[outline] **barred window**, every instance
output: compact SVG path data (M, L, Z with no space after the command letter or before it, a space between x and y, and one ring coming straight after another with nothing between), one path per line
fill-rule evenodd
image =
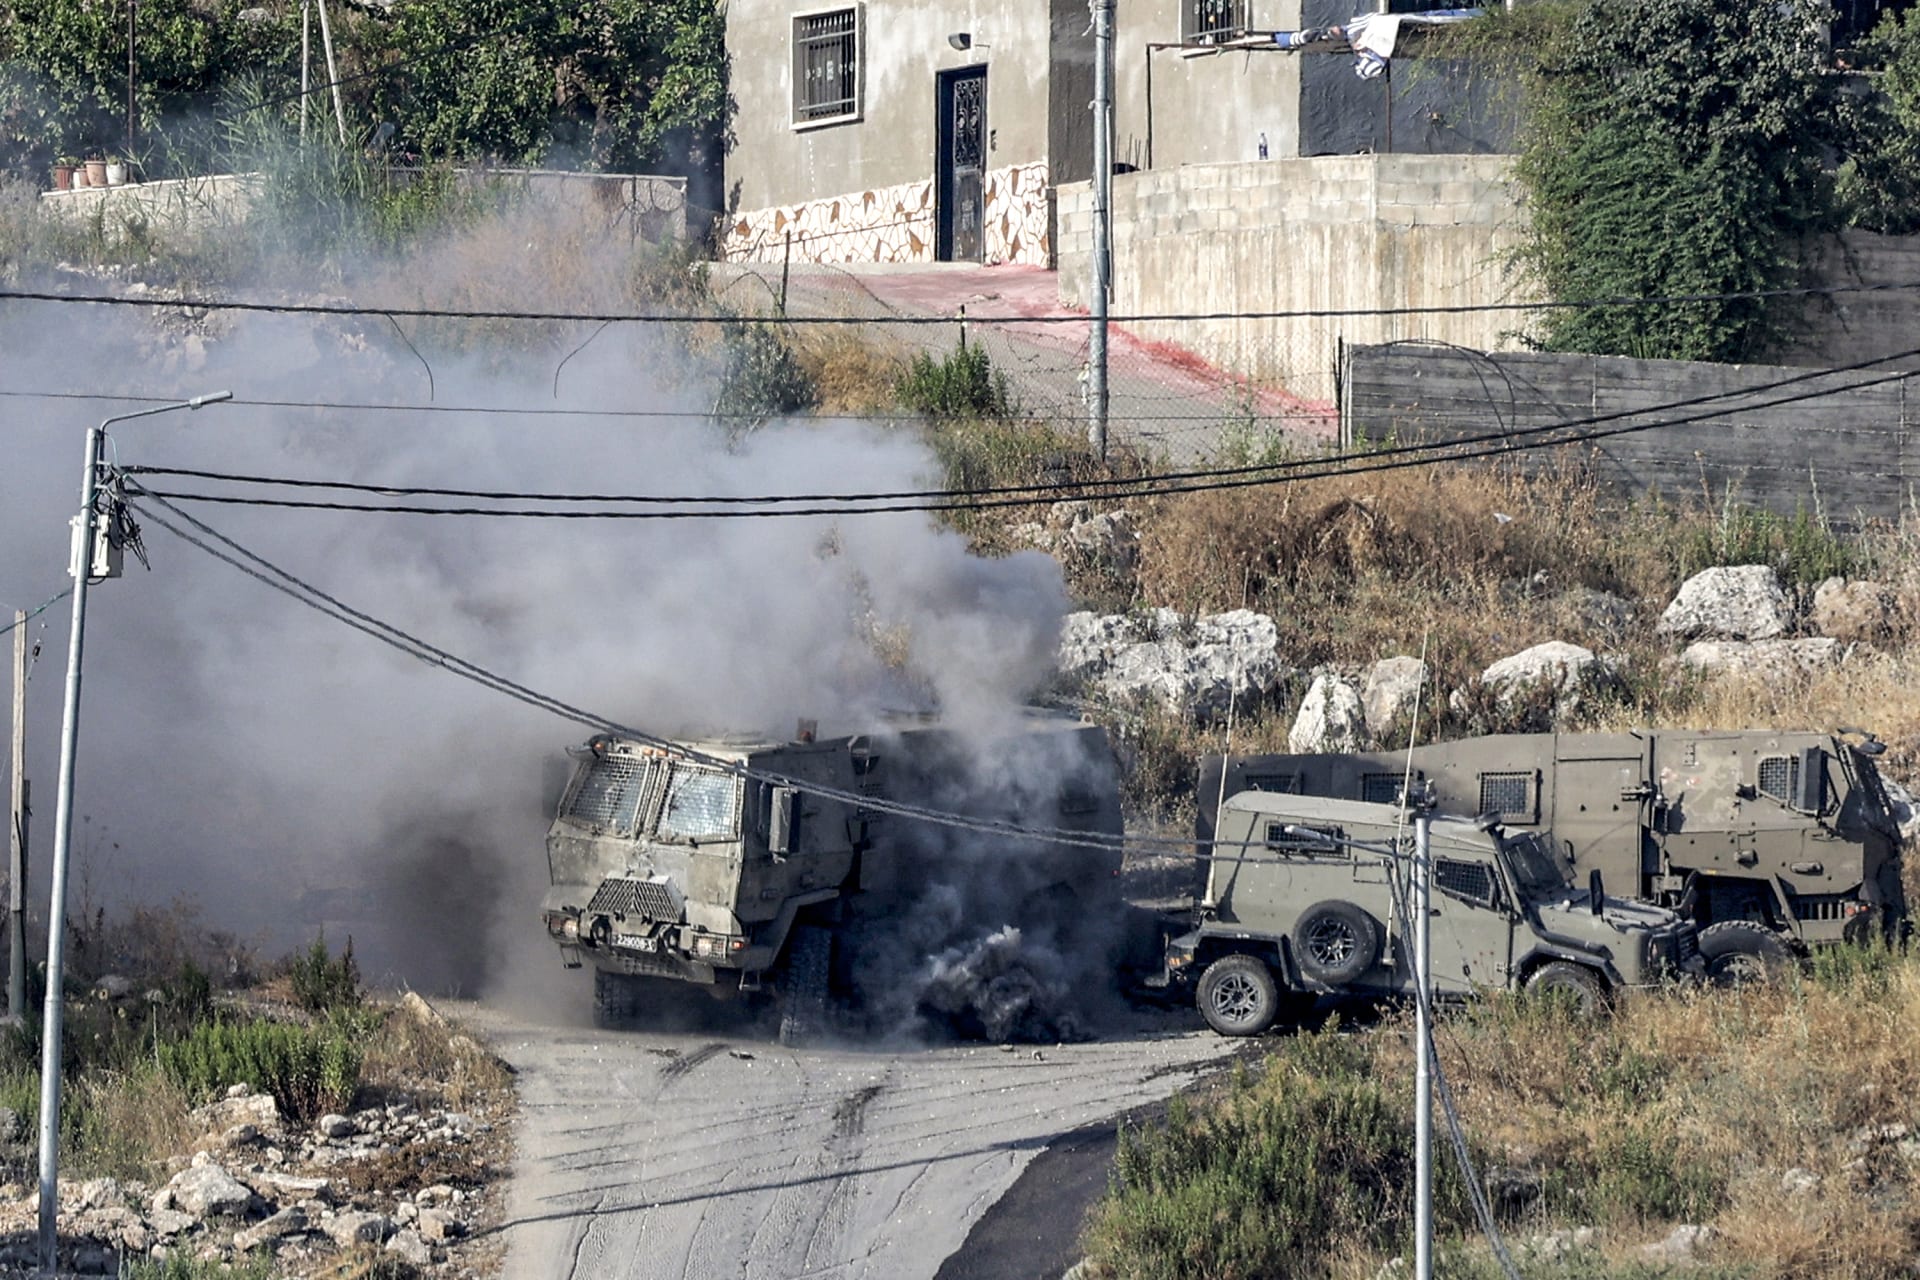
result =
M566 808L566 817L572 821L626 835L634 835L647 816L649 794L655 775L654 761L624 755L609 754L596 757L578 777Z
M1394 804L1400 797L1403 781L1403 774L1388 772L1375 772L1362 774L1360 799L1367 803Z
M1537 801L1536 776L1530 772L1510 772L1506 773L1484 773L1480 775L1479 814L1496 814L1501 821L1527 823L1537 821Z
M857 6L794 16L793 23L793 116L795 124L845 119L859 114L860 26Z
M1181 38L1183 42L1209 44L1236 38L1246 34L1250 27L1249 0L1184 0L1182 7L1182 23Z
M1269 822L1266 827L1265 844L1269 850L1292 856L1309 856L1346 859L1350 857L1350 849L1340 828Z
M671 840L710 840L731 838L737 834L741 787L740 779L708 768L675 764L658 826L660 838Z
M1300 794L1299 775L1290 774L1248 774L1245 778L1245 788L1250 791L1285 794Z
M1761 759L1758 764L1757 785L1760 792L1785 804L1794 804L1798 788L1798 772L1799 762L1795 757L1780 756Z

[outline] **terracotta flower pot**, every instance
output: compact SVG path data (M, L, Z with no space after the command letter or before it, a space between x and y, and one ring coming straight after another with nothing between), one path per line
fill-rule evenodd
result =
M72 189L75 169L73 165L55 165L52 172L55 191L66 191Z
M88 159L85 164L89 187L104 187L106 183L106 161L102 159Z

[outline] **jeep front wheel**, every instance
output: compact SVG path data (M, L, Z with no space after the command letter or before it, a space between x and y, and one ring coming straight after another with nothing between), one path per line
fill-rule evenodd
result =
M1581 1017L1593 1017L1604 1009L1607 995L1605 981L1591 969L1568 961L1552 961L1535 970L1527 979L1524 989L1531 995L1548 999L1565 1001L1571 1009Z
M1794 952L1775 931L1759 923L1741 920L1716 923L1701 930L1698 939L1699 953L1706 963L1709 980L1718 986L1731 987L1765 984L1780 979L1794 963Z
M1217 960L1204 971L1198 984L1197 1004L1207 1023L1219 1034L1231 1036L1249 1036L1261 1034L1273 1025L1279 1013L1280 995L1278 983L1271 969L1256 957L1236 953Z

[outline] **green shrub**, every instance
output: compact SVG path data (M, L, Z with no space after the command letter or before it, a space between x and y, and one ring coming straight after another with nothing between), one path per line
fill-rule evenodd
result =
M1087 1243L1094 1262L1135 1280L1185 1280L1189 1277L1315 1276L1328 1273L1330 1244L1347 1241L1389 1250L1408 1237L1413 1169L1410 1143L1411 1091L1404 1082L1376 1078L1366 1049L1329 1030L1297 1038L1275 1056L1261 1080L1236 1077L1228 1093L1195 1107L1176 1097L1162 1127L1121 1130L1110 1191L1091 1219ZM1436 1166L1436 1218L1445 1228L1471 1222L1462 1184L1449 1164Z
M916 354L896 385L896 394L903 408L937 418L1005 418L1017 415L1018 409L1006 375L995 369L988 353L980 344L969 346L964 342L953 352L938 361L924 353Z
M727 323L722 330L720 389L714 407L735 433L750 428L767 419L801 412L818 404L818 389L781 331L768 323L740 321Z
M351 1105L358 1084L361 1060L360 1047L344 1027L335 1023L312 1028L265 1020L246 1023L206 1023L176 1040L159 1042L156 1050L163 1072L194 1101L208 1100L232 1085L243 1083L272 1094L283 1113L300 1123Z
M352 1008L360 1003L359 972L353 953L351 936L338 959L331 955L323 934L317 937L305 953L294 956L288 964L288 973L295 1000L308 1012L318 1014L341 1008Z

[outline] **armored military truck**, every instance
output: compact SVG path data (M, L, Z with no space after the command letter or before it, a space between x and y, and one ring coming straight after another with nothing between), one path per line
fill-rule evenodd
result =
M551 886L541 906L545 927L570 967L592 965L596 1020L609 1026L637 1014L652 983L693 983L717 994L764 993L778 999L782 1040L798 1040L819 1031L832 987L861 986L845 942L891 925L912 928L916 945L933 948L969 918L997 925L1115 895L1122 829L1116 768L1104 729L1038 710L1010 730L983 737L924 723L895 724L867 735L781 741L722 738L657 745L602 734L580 748L546 840ZM868 808L845 795L1107 840L1008 838Z
M1810 947L1896 936L1906 925L1898 827L1874 763L1883 745L1862 731L1812 732L1647 730L1624 733L1499 735L1417 747L1411 753L1412 783L1434 786L1442 811L1472 816L1491 814L1511 830L1550 834L1555 849L1576 875L1598 869L1619 892L1678 911L1701 927L1700 947L1716 977L1734 980L1764 975ZM1410 761L1406 752L1211 757L1201 765L1200 853L1205 858L1211 824L1204 811L1215 797L1253 790L1379 801L1398 795Z
M1221 1035L1256 1035L1321 993L1389 995L1413 991L1412 952L1397 921L1396 895L1405 891L1413 849L1414 827L1398 806L1272 792L1242 791L1221 804L1194 928L1167 944L1167 981L1190 984L1203 1017ZM1662 908L1606 896L1597 871L1585 888L1576 887L1545 835L1454 817L1433 820L1428 848L1433 862L1430 947L1434 994L1457 999L1478 990L1514 988L1561 993L1589 1011L1596 1010L1620 990L1702 971L1695 926Z

